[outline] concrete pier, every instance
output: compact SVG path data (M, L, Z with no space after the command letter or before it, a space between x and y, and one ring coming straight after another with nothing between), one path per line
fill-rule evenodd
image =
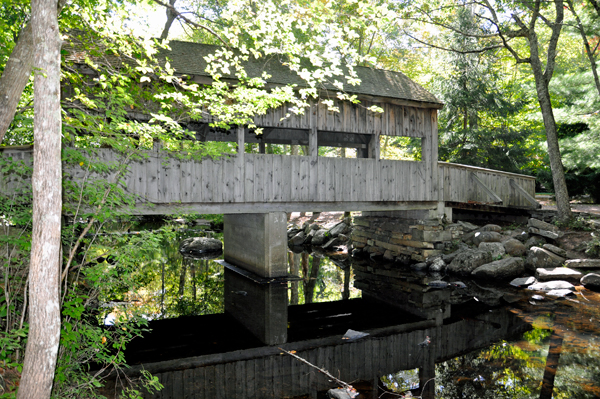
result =
M252 272L260 277L282 277L288 275L287 254L287 218L285 212L273 212L269 213L243 214L224 214L224 258L227 262Z

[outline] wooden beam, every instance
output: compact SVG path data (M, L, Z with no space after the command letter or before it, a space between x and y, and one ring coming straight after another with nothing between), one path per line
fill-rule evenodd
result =
M310 119L309 142L309 156L314 157L318 157L318 103L316 100L311 103L310 114Z
M242 161L243 159L243 155L245 152L245 127L241 126L238 126L237 131L237 135L238 155Z
M479 187L483 189L486 194L491 198L493 199L493 203L498 204L502 204L503 200L498 196L490 189L479 179L475 173L471 172L470 171L470 176L471 178Z
M370 141L368 146L369 150L369 152L368 150L369 156L367 157L377 160L381 159L380 158L380 136L379 132L377 132L371 136Z
M510 186L520 193L523 197L537 209L543 208L542 207L542 205L538 202L537 202L533 196L532 196L520 186L516 182L514 179L510 179L509 182Z

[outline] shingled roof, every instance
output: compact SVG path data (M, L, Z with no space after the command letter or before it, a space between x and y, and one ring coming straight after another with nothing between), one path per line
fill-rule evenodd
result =
M438 109L443 104L432 94L402 73L365 67L357 67L356 70L361 82L358 86L345 85L345 89L352 94L428 103ZM207 64L204 57L215 52L220 46L210 45L179 41L169 41L170 51L162 50L161 55L169 58L172 66L178 74L183 74L199 76L210 76L205 70ZM270 76L269 83L281 85L296 84L301 87L307 84L294 72L273 57L257 59L252 58L245 66L247 72L250 77L260 77L265 70ZM337 91L333 85L324 88Z

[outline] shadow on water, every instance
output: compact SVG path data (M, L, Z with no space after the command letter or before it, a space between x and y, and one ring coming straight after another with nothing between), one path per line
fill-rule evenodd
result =
M317 369L281 353L280 347L291 352L357 388L361 398L393 398L415 396L449 398L600 398L600 295L586 290L579 292L575 299L538 301L531 298L533 292L510 287L465 280L460 284L437 288L428 283L439 278L384 264L348 259L344 254L288 253L289 272L299 279L262 285L215 261L183 258L176 243L164 251L168 258L146 290L144 306L152 331L129 345L126 356L132 368L126 372L135 376L142 368L155 374L166 388L148 398L204 397L209 398L319 398L336 385ZM341 338L349 329L370 334L361 339L345 340ZM107 391L115 392L109 383Z

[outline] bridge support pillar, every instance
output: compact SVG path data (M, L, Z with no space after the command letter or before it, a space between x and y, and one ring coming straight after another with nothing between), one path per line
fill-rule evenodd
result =
M270 213L244 214L224 214L224 257L225 261L262 277L280 277L288 275L287 254L287 218L285 212L274 212Z
M225 312L230 314L253 334L257 338L266 345L274 345L287 343L288 302L287 282L259 284L225 267L224 301Z

